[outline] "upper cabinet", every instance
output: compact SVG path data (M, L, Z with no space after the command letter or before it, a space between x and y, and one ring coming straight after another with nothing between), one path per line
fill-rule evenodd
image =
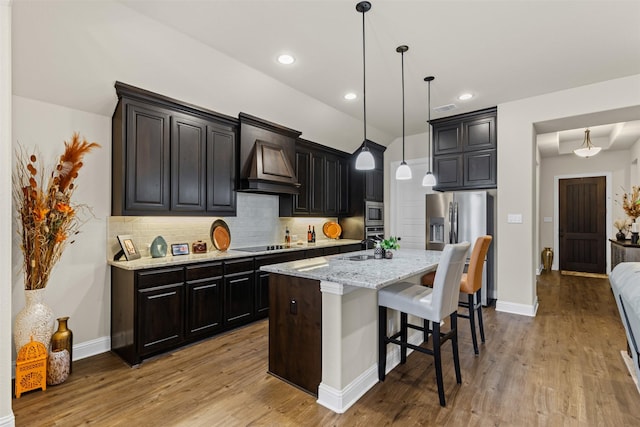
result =
M112 120L112 215L235 215L236 207L235 185L236 181L236 141L237 123L235 119L117 82L115 86L119 99Z
M300 185L298 194L280 196L280 216L325 216L334 217L348 214L349 190L349 155L303 139L297 138L295 152L295 171Z
M440 191L495 188L497 184L496 178L497 164L497 139L496 135L497 119L497 108L492 108L440 119L432 120L434 152L433 165L438 184L434 189Z

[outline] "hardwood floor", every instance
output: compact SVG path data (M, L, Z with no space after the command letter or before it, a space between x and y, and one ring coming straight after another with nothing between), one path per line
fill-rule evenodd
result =
M448 344L443 357L444 379L448 407L439 407L432 358L413 352L405 365L397 367L344 414L336 414L316 403L313 397L267 374L268 324L264 321L145 362L137 369L128 368L116 355L107 353L75 362L72 375L64 384L28 393L12 401L17 426L135 425L140 426L243 426L247 425L316 426L442 425L451 426L561 426L640 425L640 397L619 353L626 348L624 333L607 279L566 276L553 272L543 274L538 281L539 310L535 319L484 309L487 341L480 346L480 356L474 356L467 319L460 319L460 346L462 385L456 385Z

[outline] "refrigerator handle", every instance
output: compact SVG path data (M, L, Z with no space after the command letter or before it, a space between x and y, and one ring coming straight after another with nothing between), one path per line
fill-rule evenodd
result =
M450 243L458 243L458 203L454 201L453 212L453 241Z
M449 201L448 218L449 231L448 242L446 243L452 243L453 235L453 203Z

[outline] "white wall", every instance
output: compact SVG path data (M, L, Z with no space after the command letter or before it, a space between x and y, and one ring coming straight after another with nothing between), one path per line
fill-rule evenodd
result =
M0 3L0 236L7 236L11 235L11 202L12 198L11 169L12 148L11 137L11 3L3 0ZM11 381L11 350L13 346L11 342L12 306L11 295L12 284L11 269L12 250L7 239L0 247L0 385L0 426L5 427L13 426L15 422L11 407L12 398Z
M534 127L536 123L550 120L597 113L612 110L636 107L640 105L640 75L628 77L562 91L503 104L498 106L498 206L497 225L500 237L497 247L498 267L497 272L498 310L534 315L538 305L535 283L540 251L536 229L536 218L537 192L535 174L536 137ZM522 213L523 224L509 224L506 220L509 213Z
M106 262L106 239L107 221L110 214L111 181L110 177L111 153L111 118L21 97L13 96L13 135L14 147L21 145L31 151L35 146L41 154L40 158L50 167L64 150L64 141L69 141L75 130L91 142L98 142L102 147L91 152L85 156L76 184L73 202L91 206L95 218L84 216L89 220L82 228L74 243L68 246L52 273L47 288L45 301L53 310L56 317L69 316L69 327L74 332L74 358L83 358L83 350L75 345L91 343L105 351L109 349L108 337L110 333L110 278ZM14 221L12 247L13 292L12 317L24 306L22 263L23 258Z

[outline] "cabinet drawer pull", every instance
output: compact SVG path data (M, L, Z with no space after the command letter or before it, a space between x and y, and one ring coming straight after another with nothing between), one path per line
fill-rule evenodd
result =
M249 279L245 277L244 278L234 279L229 281L230 284L234 284L240 282L248 281Z
M194 286L193 290L200 290L205 289L212 288L217 286L217 284L213 283L215 284L211 284L195 287Z
M177 294L177 292L175 291L171 292L169 292L161 294L149 296L148 299L153 299L170 296Z

